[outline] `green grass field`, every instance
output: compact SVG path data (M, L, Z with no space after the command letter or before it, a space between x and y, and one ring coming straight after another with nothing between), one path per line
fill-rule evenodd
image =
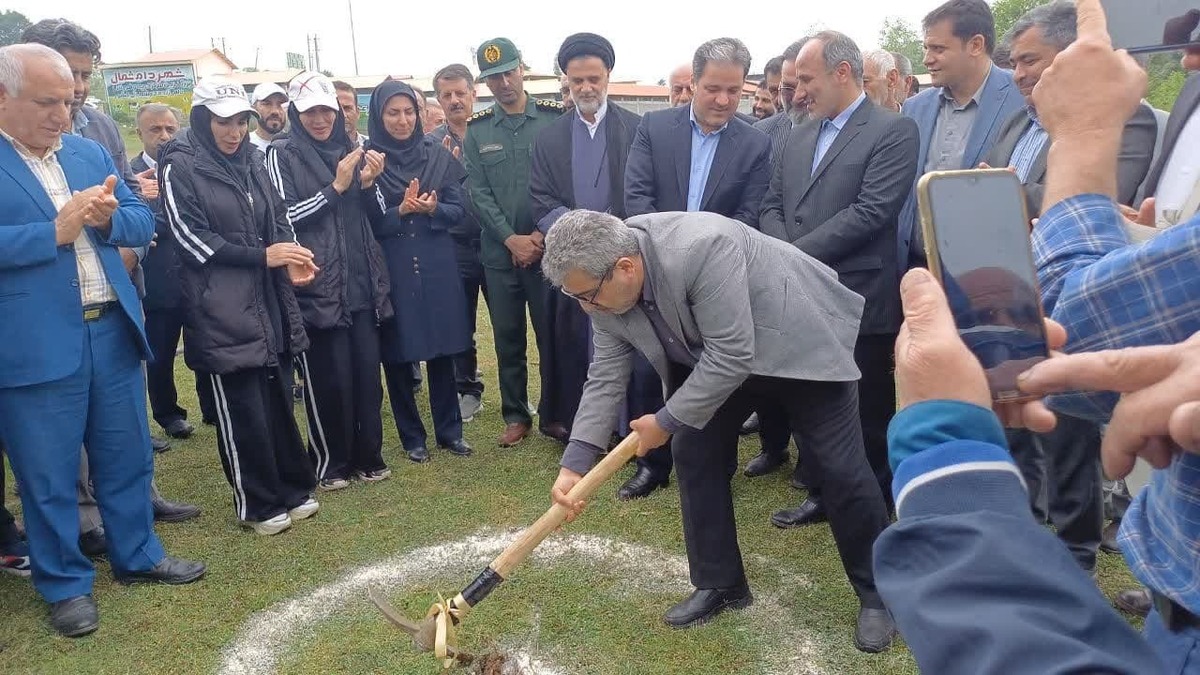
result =
M435 450L433 462L415 466L401 455L391 415L385 412L386 457L395 473L392 480L321 496L322 513L281 536L267 539L238 529L233 516L229 489L221 473L212 426L156 458L158 483L166 497L201 504L206 512L197 522L157 527L169 552L206 561L208 577L189 587L123 587L112 583L108 563L97 565L96 595L103 617L99 632L77 641L56 637L47 624L45 607L26 580L1 575L0 663L11 673L218 673L227 648L254 614L264 611L274 620L278 604L342 579L355 570L418 549L456 541L484 530L499 532L527 525L545 510L560 448L539 436L506 451L493 442L500 429L490 329L485 316L479 330L481 362L488 383L485 411L465 429L477 453L465 460ZM734 487L741 543L759 607L723 616L708 626L681 632L667 629L658 618L687 588L676 485L646 500L622 504L614 499L616 484L605 486L586 514L568 530L641 546L650 551L620 562L568 552L549 561L532 561L466 620L460 642L468 650L520 649L566 673L912 673L917 669L901 641L884 655L862 656L850 645L857 603L843 575L827 525L782 532L769 525L770 512L801 500L781 473L760 479L735 478ZM276 673L436 673L435 659L414 652L406 637L383 621L360 588L340 594L323 619L295 622L300 634L277 649ZM394 579L382 586L394 604L419 617L440 592L449 598L474 577L484 561L449 561L433 554L416 584ZM1122 562L1115 556L1101 556L1101 586L1110 595L1132 582ZM186 407L197 412L189 371L177 370ZM757 452L756 438L742 442L742 462ZM530 355L530 371L536 373L536 352Z
M390 481L320 496L322 513L279 537L265 538L238 529L216 451L215 429L205 426L156 460L158 485L168 498L200 504L205 513L197 522L157 527L170 554L206 561L210 571L203 581L189 587L124 587L113 584L107 562L97 565L96 597L103 617L99 632L77 641L58 638L48 626L46 608L26 580L0 574L0 668L9 673L160 673L273 672L269 668L223 669L233 643L246 644L248 625L266 624L265 640L248 642L270 657L274 672L321 675L332 673L433 674L439 667L431 655L421 655L366 602L366 586L380 587L396 606L419 618L440 593L451 597L470 581L495 551L463 560L451 555L466 536L507 532L528 525L545 510L561 447L538 436L505 451L494 444L501 427L490 326L484 312L478 331L481 365L486 377L485 409L465 430L477 454L464 460L436 450L431 464L411 465L400 450L393 422L385 404L385 457L395 473ZM810 673L893 674L917 671L901 640L888 654L869 656L854 651L851 641L857 603L846 581L827 525L780 532L767 520L774 510L798 504L804 496L788 487L786 473L751 480L739 475L733 480L740 538L757 604L749 610L725 615L709 625L679 633L661 624L661 613L688 591L676 485L640 502L619 503L614 496L618 481L604 487L580 521L542 546L559 553L531 561L469 616L459 636L463 647L478 654L498 650L529 654L548 667L517 672L613 674L671 673L703 675ZM1133 582L1119 557L1101 555L1099 584L1110 596ZM184 405L198 418L191 373L179 362L177 373ZM757 452L757 438L747 438L740 447L742 464ZM530 350L531 400L536 402L536 350ZM594 537L574 548L561 546L576 534ZM136 138L126 133L131 156L141 150ZM19 503L10 493L5 500L19 515ZM616 479L621 482L633 472L627 467ZM446 545L417 555L410 551Z

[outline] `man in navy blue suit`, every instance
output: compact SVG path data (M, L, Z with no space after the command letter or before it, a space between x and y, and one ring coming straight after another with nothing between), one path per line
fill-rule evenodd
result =
M115 578L121 582L189 583L203 576L204 565L167 557L153 530L153 511L149 499L152 463L141 362L149 355L136 291L117 248L147 246L153 234L153 213L120 179L112 158L98 143L65 134L74 93L70 67L64 57L44 45L24 44L0 48L0 168L12 187L0 193L0 332L0 434L8 443L12 468L22 486L21 499L30 542L33 584L51 606L51 624L61 635L75 638L98 628L98 613L91 594L94 569L79 548L76 491L81 446L87 446L96 496L105 522L114 534L108 550Z
M626 165L624 181L626 215L630 217L651 213L679 211L708 211L736 219L757 230L760 206L769 186L771 169L771 142L768 136L736 116L751 58L743 42L732 38L720 38L706 42L698 48L692 61L692 97L686 104L645 115L637 131ZM639 459L636 474L619 489L621 499L641 498L666 485L673 466L668 446ZM768 416L766 424L777 432L784 446L776 452L785 452L787 441L786 416ZM652 383L656 374L641 360L635 367L635 377Z

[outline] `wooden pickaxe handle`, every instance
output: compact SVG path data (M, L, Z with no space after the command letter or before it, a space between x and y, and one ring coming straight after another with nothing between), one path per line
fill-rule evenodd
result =
M451 601L451 605L463 612L476 605L485 598L518 567L519 567L544 539L559 528L566 520L569 509L555 502L542 516L521 534L519 538L506 549L458 596ZM635 432L628 435L569 491L568 496L571 501L587 501L606 482L636 455L639 443Z

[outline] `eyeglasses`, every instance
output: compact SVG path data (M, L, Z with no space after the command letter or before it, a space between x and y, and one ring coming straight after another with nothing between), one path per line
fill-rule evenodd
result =
M599 307L600 305L594 301L601 291L605 283L612 275L615 270L616 263L613 263L601 278L599 283L593 290L578 294L567 291L565 287L560 287L560 291L565 295L575 300Z

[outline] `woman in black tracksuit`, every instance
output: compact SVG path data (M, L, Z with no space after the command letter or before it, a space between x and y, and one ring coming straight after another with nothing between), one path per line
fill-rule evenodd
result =
M318 73L301 73L290 84L289 132L284 138L276 138L268 152L268 174L286 203L289 217L300 241L320 262L321 272L312 283L295 291L312 346L298 360L304 383L310 457L315 464L319 490L338 490L349 486L351 477L373 483L391 476L382 458L382 393L379 323L393 316L385 263L362 205L361 182L371 183L371 166L364 167L360 178L358 167L363 163L363 151L353 148L331 81Z
M233 489L236 516L243 525L265 535L281 533L295 521L314 515L320 506L311 496L316 479L293 416L290 390L286 389L286 369L309 344L291 285L310 282L316 270L310 252L297 244L282 202L247 137L250 108L241 85L213 78L196 86L189 128L161 150L158 171L163 207L182 262L178 272L185 311L184 337L185 361L195 372L208 374L218 412L218 445L225 474Z

